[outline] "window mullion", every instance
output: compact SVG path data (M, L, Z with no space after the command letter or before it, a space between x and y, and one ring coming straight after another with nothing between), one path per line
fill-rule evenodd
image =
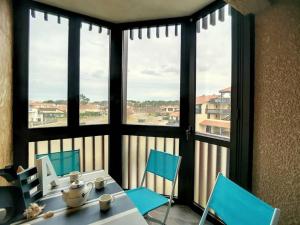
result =
M73 128L79 126L79 100L80 88L79 83L80 65L79 67L80 59L80 25L81 21L77 18L72 17L69 21L69 34L68 63L68 126Z

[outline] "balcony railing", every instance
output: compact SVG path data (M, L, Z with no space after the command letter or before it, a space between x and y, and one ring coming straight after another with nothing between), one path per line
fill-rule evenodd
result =
M216 104L231 104L231 98L216 98L209 100L209 103Z
M140 185L145 168L150 149L154 149L176 155L180 154L179 153L179 138L148 137L150 136L134 136L124 135L123 138L123 188L130 189L135 188ZM168 195L171 193L171 182L167 182L166 180L148 173L145 180L145 186L161 194ZM175 192L175 196L177 196L178 190L176 184Z
M102 169L108 171L108 160L109 154L108 147L109 135L102 136L98 136L80 137L63 139L38 141L29 143L29 166L34 166L34 155L62 151L67 151L73 149L80 149L80 162L81 172L85 172ZM179 155L179 138L141 136L123 135L123 148L122 152L123 164L123 183L122 185L124 189L131 189L140 185L142 179L150 149L154 149L172 154ZM230 152L229 148L195 140L195 162L194 169L195 175L194 179L195 183L194 188L194 202L200 206L205 207L207 201L215 181L218 172L222 172L225 176L229 176L229 164ZM153 174L147 174L145 181L145 186L161 194L168 195L171 191L171 183ZM176 184L175 193L176 197L178 194L178 184Z
M214 114L225 115L229 115L231 111L231 109L207 109L207 114Z
M229 148L219 146L199 141L195 141L195 170L194 185L194 202L200 206L205 207L209 197L211 191L215 182L216 177L219 172L222 172L224 176L229 176L229 161L230 155Z
M28 147L29 149L29 167L34 165L35 154L43 154L57 152L62 151L66 151L74 149L79 149L80 153L80 164L81 172L86 172L96 170L104 169L108 172L108 158L109 156L108 151L108 147L109 135L104 135L102 136L96 136L82 137L72 138L53 140L46 140L34 142L30 142Z

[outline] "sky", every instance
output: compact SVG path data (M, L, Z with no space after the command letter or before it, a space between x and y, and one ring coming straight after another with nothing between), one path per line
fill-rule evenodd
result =
M155 28L151 28L151 39L146 38L146 29L142 29L142 39L138 39L138 31L134 29L134 40L128 40L127 100L179 100L180 76L180 28L177 37L174 33L174 26L169 26L169 37L165 37L165 27L160 27L160 38L155 37ZM56 16L48 15L48 21L44 21L43 14L36 12L36 18L31 17L30 24L29 82L29 100L50 100L67 99L67 91L68 61L67 57L68 51L68 19L63 19L59 25ZM196 89L197 95L208 94L215 94L219 90L230 86L231 82L231 18L226 13L225 22L218 21L216 26L209 26L207 31L202 29L197 36L197 77ZM108 100L109 56L109 36L105 27L101 34L95 25L90 32L87 24L83 24L81 30L80 69L80 93L94 101Z

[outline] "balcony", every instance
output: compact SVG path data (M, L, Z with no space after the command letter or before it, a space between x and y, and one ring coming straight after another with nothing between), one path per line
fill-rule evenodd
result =
M223 104L230 105L231 103L231 98L225 98L217 97L219 98L214 98L209 101L210 103L215 104Z
M59 4L44 0L3 0L0 4L0 86L2 92L0 99L0 144L0 169L10 164L34 167L36 155L79 150L80 172L87 173L104 169L125 191L138 187L143 177L149 155L151 149L183 157L174 194L174 207L194 215L196 224L205 208L219 172L262 199L281 209L282 215L281 224L299 224L298 208L297 169L299 118L298 102L299 94L297 70L300 64L297 50L299 10L298 5L279 0L268 6L268 0L264 0L265 6L256 12L256 24L252 15L244 15L222 1L198 1L198 7L191 1L153 4L153 9L142 0L124 6L124 12L118 14L114 0L103 7L91 7L90 3L86 3L87 11L80 1L72 7L62 0ZM166 179L150 174L145 177L145 186L162 196L169 196L172 188ZM222 224L217 214L211 211L208 219L214 224ZM182 216L167 224L188 224L189 219ZM274 24L281 28L274 31ZM153 214L160 214L161 208Z
M211 114L224 115L230 115L231 111L231 109L207 109L207 114Z

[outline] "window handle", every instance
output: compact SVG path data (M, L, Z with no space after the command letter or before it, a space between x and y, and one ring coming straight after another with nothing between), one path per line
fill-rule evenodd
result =
M192 126L188 126L188 129L186 131L186 140L188 141L189 140L192 133Z

